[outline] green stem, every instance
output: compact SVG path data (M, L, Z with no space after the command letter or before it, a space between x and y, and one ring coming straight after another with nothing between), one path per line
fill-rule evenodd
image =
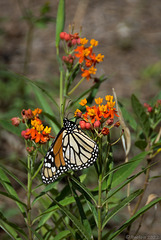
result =
M72 87L74 88L69 92L68 91L68 95L71 95L77 88L84 80L86 78L84 77L74 86L76 87Z
M98 207L97 205L98 209L98 240L101 240L102 238L102 173L101 175L100 173L98 182L99 186L98 199Z
M63 125L63 120L64 116L63 107L62 109L63 105L63 71L60 71L60 112L61 126Z
M100 153L98 161L99 163L99 169L98 184L98 207L97 205L98 211L98 240L101 240L102 238L102 153L101 155ZM102 147L102 139L100 139L99 142L99 152L101 153Z
M31 168L31 157L32 156L28 155L28 178L27 193L27 220L28 230L29 236L29 240L30 240L34 239L32 238L31 223L31 193L32 183Z

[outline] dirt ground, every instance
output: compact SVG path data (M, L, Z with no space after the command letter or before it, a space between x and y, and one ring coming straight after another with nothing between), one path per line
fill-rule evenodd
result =
M157 94L160 90L160 78L143 78L143 71L148 67L160 62L161 58L161 1L157 0L107 0L103 1L95 0L66 0L66 18L65 31L68 31L68 25L74 23L77 32L82 25L82 36L89 39L93 38L99 41L99 45L96 52L104 54L104 62L99 65L98 76L104 74L109 76L108 80L102 85L98 95L103 96L107 94L112 94L112 88L114 88L119 99L124 99L128 102L132 93L136 94L143 103ZM8 69L19 73L23 73L23 69L25 52L27 25L22 18L22 13L16 0L0 0L0 66L4 66ZM54 76L58 76L58 66L56 62L55 39L55 23L49 23L46 28L36 28L33 37L32 51L27 76L32 79L41 79L41 81L48 81ZM160 215L160 210L158 205L158 210L154 208L144 215L144 224L140 231L142 235L147 234L160 234L161 240ZM46 2L44 0L34 1L24 1L26 6L30 2L31 9L37 15L41 6ZM154 193L161 196L160 182L156 179L152 189L150 188L147 194ZM51 9L49 15L55 18L58 4L58 0L50 0ZM160 169L153 169L152 174L160 175ZM135 186L140 187L141 183L139 179ZM89 83L86 83L89 88Z

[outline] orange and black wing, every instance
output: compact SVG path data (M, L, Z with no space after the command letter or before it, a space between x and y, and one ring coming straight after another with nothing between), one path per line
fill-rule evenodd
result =
M64 172L66 172L69 168L65 162L64 159L63 154L63 150L62 141L64 128L63 127L52 144L47 153L45 157L41 175L42 175L42 181L45 183L50 183L57 179L59 175L60 175Z

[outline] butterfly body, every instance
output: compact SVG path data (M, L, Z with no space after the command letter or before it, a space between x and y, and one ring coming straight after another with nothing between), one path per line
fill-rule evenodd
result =
M64 118L64 125L51 145L45 157L44 164L42 170L42 179L44 183L49 183L54 181L63 173L70 169L75 170L79 170L87 168L91 165L97 160L98 154L98 148L97 144L84 133L74 122L70 121L66 118Z

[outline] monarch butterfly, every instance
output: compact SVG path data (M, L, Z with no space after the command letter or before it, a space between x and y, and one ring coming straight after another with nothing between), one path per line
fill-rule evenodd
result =
M60 175L70 169L75 170L79 170L87 168L91 165L97 160L98 154L98 147L96 143L91 139L83 132L81 130L75 122L71 121L64 117L63 123L63 127L60 131L55 139L51 145L45 157L44 162L42 169L42 181L47 184L52 182L56 180Z

